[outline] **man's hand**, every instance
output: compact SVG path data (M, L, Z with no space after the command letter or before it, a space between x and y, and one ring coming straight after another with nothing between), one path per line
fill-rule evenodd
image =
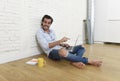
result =
M64 47L70 47L70 45L68 44L64 44Z
M59 41L64 42L65 42L71 39L68 39L70 38L64 37Z
M63 43L61 44L60 45L60 46L65 47L70 47L70 45L68 44Z
M59 45L63 43L64 42L68 41L70 39L66 37L63 37L63 38L57 41L49 43L49 48L51 48L57 45Z

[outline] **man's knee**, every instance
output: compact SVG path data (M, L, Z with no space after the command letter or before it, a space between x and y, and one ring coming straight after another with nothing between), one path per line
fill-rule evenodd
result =
M85 51L85 48L81 49L84 51Z
M81 45L80 49L84 51L85 51L85 47L82 47Z
M59 50L59 55L62 57L67 57L68 53L68 51L66 49L62 48Z

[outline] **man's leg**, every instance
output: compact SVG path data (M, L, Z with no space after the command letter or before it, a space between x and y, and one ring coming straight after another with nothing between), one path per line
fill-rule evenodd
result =
M63 48L64 49L60 49L59 52L60 56L63 58L72 62L79 63L77 62L81 62L85 64L88 64L96 66L101 66L102 62L103 61L95 60L88 60L88 58L84 57L76 56L76 55L69 52Z
M93 65L98 67L102 65L102 61L98 60L88 60L88 64Z
M78 64L79 66L78 62L81 62L85 64L90 64L91 65L98 66L98 67L102 65L102 61L98 60L91 60L85 57L81 57L77 56L74 55L69 53L67 57L64 57L64 59L68 60L72 62L73 62L73 64L77 66L78 67L79 67ZM84 65L83 64L83 66L84 66Z
M67 51L66 49L62 48L59 50L59 55L64 59L68 60L72 62L82 62L86 64L88 61L88 59L84 57L80 57L79 54L77 57L76 55L72 53Z
M89 63L88 62L88 58L84 57L77 56L73 54L68 52L68 55L66 57L62 57L65 59L72 62L81 62L85 64Z
M85 64L81 62L71 62L71 66L72 65L80 69L81 69L85 68Z
M76 46L75 46L72 53L75 54L77 55L75 56L79 56L82 57L85 51L85 48L80 45Z
M63 48L59 50L59 55L64 59L71 61L71 64L76 67L80 69L83 69L85 66L86 65L82 62L76 61L78 62L74 61L77 59L74 60L72 56L78 57L79 60L80 56L76 56L73 54L71 54L71 56L69 54L69 52L65 49ZM70 56L70 57L68 59L68 56Z
M48 57L53 60L61 60L61 58L59 54L59 50L55 49L53 49L50 53Z

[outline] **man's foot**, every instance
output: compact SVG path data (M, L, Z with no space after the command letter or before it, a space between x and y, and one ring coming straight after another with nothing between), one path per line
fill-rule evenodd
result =
M81 69L85 68L85 64L81 62L71 62L72 65L80 69Z
M102 61L94 60L90 60L89 59L88 64L93 65L99 67L102 65Z

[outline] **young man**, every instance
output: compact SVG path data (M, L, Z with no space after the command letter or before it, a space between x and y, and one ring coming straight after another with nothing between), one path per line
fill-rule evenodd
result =
M69 47L69 45L64 43L65 42L69 40L69 38L65 37L61 38L63 39L57 40L56 40L54 31L50 28L51 25L53 21L53 18L52 17L48 15L44 15L41 22L41 26L37 33L37 39L39 44L45 53L47 54L48 58L49 58L53 60L58 60L65 59L71 62L71 64L79 68L84 68L86 63L87 64L98 66L101 66L102 62L103 61L91 60L87 59L89 58L83 57L84 51L85 53L85 48L80 45L74 47L73 50L74 51L69 51L66 49L65 48L65 47Z

